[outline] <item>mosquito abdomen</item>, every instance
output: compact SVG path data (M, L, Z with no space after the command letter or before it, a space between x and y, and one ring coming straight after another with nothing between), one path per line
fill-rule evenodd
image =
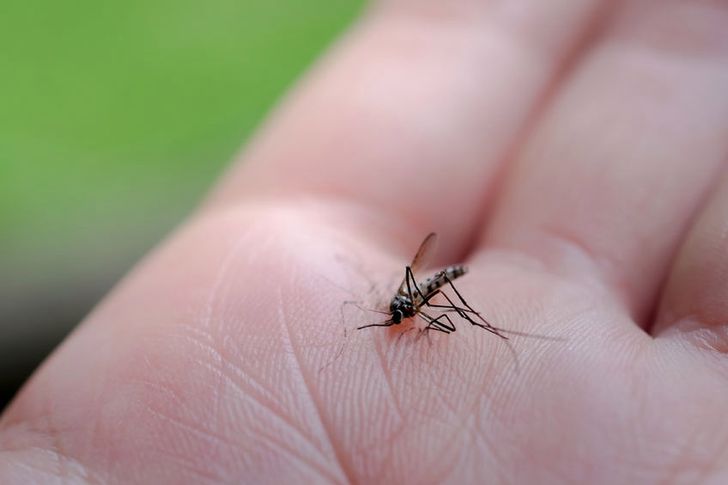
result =
M446 284L448 279L451 281L467 273L467 267L460 265L454 265L447 268L424 280L420 285L420 290L425 296L440 288Z
M467 267L460 265L455 265L449 267L444 270L450 280L453 280L467 273Z

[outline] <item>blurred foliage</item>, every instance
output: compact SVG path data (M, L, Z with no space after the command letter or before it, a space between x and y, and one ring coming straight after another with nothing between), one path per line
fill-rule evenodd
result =
M182 215L198 199L278 96L354 16L361 7L359 0L247 0L196 1L140 0L105 2L86 0L66 2L6 0L0 4L0 249L7 257L47 249L50 243L70 246L131 220L130 228L140 222L137 215L155 213Z
M362 0L215 0L208 2L153 0L52 2L48 0L4 0L0 2L0 371L0 410L31 371L139 256L193 207L283 91L347 25L362 7Z

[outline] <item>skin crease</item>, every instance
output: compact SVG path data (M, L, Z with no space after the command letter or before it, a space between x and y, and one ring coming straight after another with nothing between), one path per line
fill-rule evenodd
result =
M728 154L728 3L724 1L470 0L390 0L373 5L353 29L284 102L198 212L132 272L39 369L0 419L0 483L326 483L726 483L728 479L728 356L728 251L728 179L724 175ZM471 271L455 283L468 302L501 328L556 337L552 340L512 337L516 359L503 341L456 318L457 333L418 338L407 323L388 329L351 330L383 315L359 311L340 313L344 300L360 299L364 306L385 308L420 240L433 229L441 236L433 266L465 261Z

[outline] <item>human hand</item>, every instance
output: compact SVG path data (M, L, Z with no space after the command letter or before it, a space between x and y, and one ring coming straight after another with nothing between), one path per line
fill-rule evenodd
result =
M393 0L380 2L288 100L198 213L130 275L38 371L0 420L0 482L41 482L62 477L70 481L159 483L222 482L599 483L728 482L728 359L728 180L723 176L728 148L727 4L723 2L569 1L452 2ZM398 336L410 325L342 332L376 315L339 316L343 300L371 298L370 283L391 296L416 245L432 229L441 234L437 265L465 260L472 271L456 283L471 305L500 328L563 339L512 338L518 367L502 340L455 317L456 333L421 339Z

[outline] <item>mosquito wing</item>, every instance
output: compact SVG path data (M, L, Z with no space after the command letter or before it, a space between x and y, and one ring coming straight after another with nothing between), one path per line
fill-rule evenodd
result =
M410 264L411 270L415 273L429 262L430 257L434 254L437 241L437 234L433 232L426 236Z
M420 269L425 266L435 251L437 241L437 237L436 233L432 232L425 237L409 266L411 268L413 275ZM406 273L397 293L405 295L406 294L407 282L407 276ZM418 283L416 281L411 283L415 285Z

